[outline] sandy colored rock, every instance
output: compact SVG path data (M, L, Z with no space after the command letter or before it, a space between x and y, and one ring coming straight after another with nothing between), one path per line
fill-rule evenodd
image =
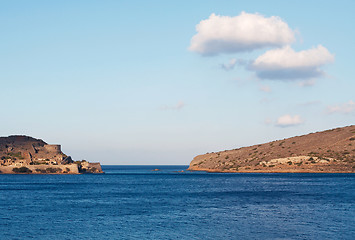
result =
M27 136L17 136L0 137L0 173L9 174L17 173L30 174L68 174L91 173L103 173L100 163L90 163L84 160L74 162L70 156L68 156L61 151L61 145L57 144L48 144L41 139L37 139Z
M192 160L188 169L194 171L223 172L318 172L341 173L355 173L355 125L333 129L290 138L241 148L213 153L209 153L197 156Z

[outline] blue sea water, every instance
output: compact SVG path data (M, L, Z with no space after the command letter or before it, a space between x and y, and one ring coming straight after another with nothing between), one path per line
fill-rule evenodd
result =
M98 175L0 175L0 239L217 239L355 239L355 174L277 174L243 173L229 174L194 172L176 172L188 166L102 166L106 174ZM151 171L156 168L162 171Z

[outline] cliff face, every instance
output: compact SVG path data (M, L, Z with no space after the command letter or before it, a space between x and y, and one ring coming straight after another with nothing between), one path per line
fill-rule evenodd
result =
M42 140L26 136L10 136L8 137L0 137L0 173L32 173L43 174L47 173L66 174L93 173L102 173L100 163L89 163L85 161L79 161L75 162L68 156L61 151L61 145L52 145L48 144Z
M214 153L209 153L197 156L193 160L190 164L189 170L216 172L339 172L350 173L355 172L355 125L339 128L290 138L257 145Z

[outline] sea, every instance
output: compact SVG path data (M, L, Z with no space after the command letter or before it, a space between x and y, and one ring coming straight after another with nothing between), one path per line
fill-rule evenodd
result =
M355 239L355 174L297 173L213 173L185 171L188 166L104 166L105 174L63 175L0 175L0 239L150 239L326 239Z

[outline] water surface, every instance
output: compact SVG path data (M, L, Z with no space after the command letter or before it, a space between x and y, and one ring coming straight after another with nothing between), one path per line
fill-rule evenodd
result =
M0 239L355 239L355 174L320 174L304 173L300 174L272 173L268 174L256 173L229 173L179 172L189 166L102 166L106 174L98 175L0 175ZM151 171L157 168L162 171Z

